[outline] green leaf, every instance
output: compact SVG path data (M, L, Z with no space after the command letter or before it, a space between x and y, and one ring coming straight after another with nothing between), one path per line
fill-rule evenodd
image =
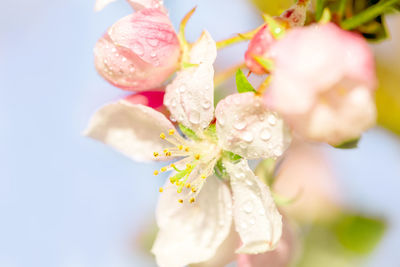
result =
M248 81L246 77L241 69L238 69L236 73L236 80L237 90L239 93L252 92L256 92L256 91L253 87Z
M211 124L204 132L205 135L211 139L211 141L215 141L215 143L218 139L216 132L216 124Z
M334 226L334 231L341 245L342 245L347 249L355 253L360 254L367 254L371 252L380 241L385 231L386 227L386 223L380 218L366 217L361 215L345 214Z
M255 56L254 59L268 72L269 72L274 69L274 62L271 60L263 57Z
M181 124L179 124L179 127L182 133L189 138L193 140L200 140L200 139L196 134L194 131L187 127Z
M233 162L235 162L235 163L241 159L243 158L241 156L229 151L223 151L222 156L223 157L228 159Z
M341 26L343 29L350 30L354 29L372 20L385 13L389 10L390 7L394 6L399 3L398 0L382 0L377 3L377 4L370 6L359 13L341 22Z
M348 149L357 148L358 146L358 145L360 138L355 138L357 139L351 139L353 140L346 141L343 143L339 145L335 146L335 148L342 149Z

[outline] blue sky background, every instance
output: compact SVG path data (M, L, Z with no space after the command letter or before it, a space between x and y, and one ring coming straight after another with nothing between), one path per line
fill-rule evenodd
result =
M76 0L20 0L6 1L2 0L0 12L0 235L0 267L96 267L155 266L152 261L134 248L134 239L152 217L160 185L165 177L154 178L151 173L156 166L135 163L107 147L86 138L80 135L92 113L103 104L117 99L126 94L106 83L94 70L92 50L95 42L111 24L132 11L124 1L118 1L99 13L93 13L94 1ZM400 240L400 193L400 141L383 129L376 129L365 134L358 149L350 151L331 151L332 156L349 203L359 209L388 217L390 228L381 245L368 261L367 266L398 267ZM245 31L254 27L259 23L253 8L244 0L171 0L166 2L175 26L190 8L197 4L198 10L189 25L188 32L189 39L194 40L204 27L217 39L228 37L231 33ZM219 66L240 62L240 52L244 45L221 51Z

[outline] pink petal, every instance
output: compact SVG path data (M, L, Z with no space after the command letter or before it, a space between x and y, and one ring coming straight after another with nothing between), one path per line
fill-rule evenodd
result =
M164 7L161 0L127 0L128 3L137 11L138 11L145 8L155 8L164 9Z
M164 95L165 93L161 91L146 91L148 92L143 92L135 94L129 95L124 99L132 104L140 104L151 107L152 108L157 110L163 107L163 101Z
M253 58L258 57L266 57L268 52L271 45L276 41L273 36L270 32L267 25L264 25L251 40L248 46L248 48L245 54L245 62L248 68L253 72L257 74L265 74L266 72L264 68Z
M104 78L116 86L123 89L134 91L142 91L159 87L177 68L180 55L180 48L178 40L168 16L163 12L157 9L143 9L138 12L134 13L123 18L113 25L109 30L97 43L94 51L95 55L95 64L98 71Z

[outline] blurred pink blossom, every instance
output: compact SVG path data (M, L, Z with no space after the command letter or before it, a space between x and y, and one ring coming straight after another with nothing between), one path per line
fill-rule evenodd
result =
M180 55L180 47L178 39L173 27L167 14L159 9L155 8L146 8L140 10L117 21L97 43L94 50L95 60L95 65L98 72L108 81L119 88L132 91L143 91L159 87L168 77L176 71Z
M271 47L269 53L275 64L272 81L265 95L265 101L271 108L281 113L296 132L309 139L336 145L358 138L362 132L374 125L376 114L373 92L376 86L376 80L373 56L366 42L360 35L342 30L333 23L329 23L324 25L316 24L309 26L290 30L285 37Z

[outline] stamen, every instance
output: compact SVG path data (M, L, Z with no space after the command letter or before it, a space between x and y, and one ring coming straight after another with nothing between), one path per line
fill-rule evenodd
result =
M155 152L153 153L154 157L158 157L159 155L159 153L157 152Z
M194 187L192 187L191 190L194 194L196 192L196 188Z
M184 149L183 148L183 145L179 145L178 148L180 150Z
M175 131L174 129L170 129L169 131L169 135L174 135Z
M166 137L164 133L161 133L160 136L161 139L165 139Z
M190 188L191 187L190 183L187 183L186 186L186 188Z
M159 189L160 194L162 191L163 193L163 188L161 186Z
M190 198L189 202L191 203L195 202L195 198L193 197L191 198Z
M195 157L196 160L199 160L200 158L200 154L196 154Z
M190 148L189 147L185 147L185 151L188 152L189 152Z
M183 203L183 199L179 199L178 201L179 203Z
M202 179L206 179L206 175L202 174L201 177Z
M158 175L159 174L158 170L156 170L152 173L155 175Z
M166 167L162 167L161 170L161 172L164 172L168 169Z

